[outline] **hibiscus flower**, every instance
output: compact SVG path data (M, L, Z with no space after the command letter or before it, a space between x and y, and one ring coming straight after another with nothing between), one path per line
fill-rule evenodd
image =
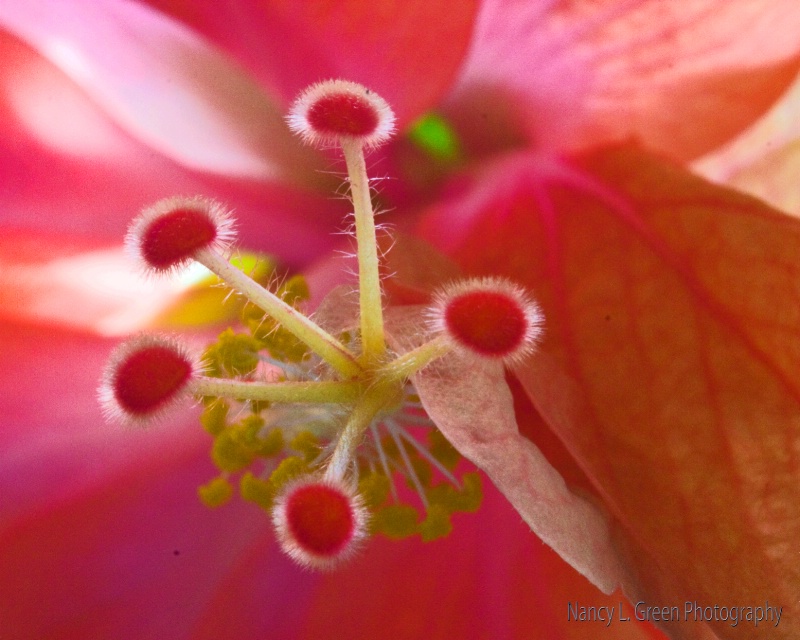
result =
M9 191L5 225L25 234L5 233L3 260L38 275L43 251L72 256L119 239L132 211L164 195L185 191L217 195L239 208L244 246L274 251L297 264L328 247L331 202L317 196L313 166L281 133L283 104L309 83L331 74L363 82L389 99L408 138L387 150L384 167L407 188L384 190L399 225L420 216L418 231L452 255L469 274L511 275L536 291L549 323L540 358L515 381L518 422L571 482L604 501L619 527L620 547L630 555L632 592L667 605L677 598L716 604L772 599L789 610L795 570L790 559L796 478L792 461L797 415L792 337L794 224L748 199L710 187L651 154L654 150L684 160L715 146L762 113L797 69L791 6L700 2L669 8L656 2L543 4L412 4L398 10L345 2L333 12L324 3L293 7L178 3L160 6L239 58L261 86L191 32L138 4L73 2L68 11L31 2L1 9L4 39L8 155L17 187ZM7 307L5 385L26 400L7 398L3 474L11 499L4 529L3 612L9 629L24 637L287 635L406 636L585 637L587 627L566 624L568 600L598 603L588 585L523 535L517 518L489 494L483 513L494 522L489 536L478 518L459 526L443 548L377 543L343 572L323 579L298 573L276 554L259 516L239 505L212 516L187 497L206 475L204 444L187 417L185 428L124 434L101 425L91 396L108 345L84 332L98 320L65 306L64 290L48 279L10 278L5 291L28 297ZM446 198L433 203L444 175L463 176ZM54 126L61 108L84 119L80 128ZM30 320L70 322L82 332L35 328ZM599 144L634 136L651 151ZM674 625L671 634L697 635L709 631L701 625ZM609 637L647 633L628 626L613 628ZM40 99L42 90L57 90L56 110ZM710 622L721 637L735 632L728 622ZM439 117L417 118L438 104ZM791 619L775 629L792 636Z

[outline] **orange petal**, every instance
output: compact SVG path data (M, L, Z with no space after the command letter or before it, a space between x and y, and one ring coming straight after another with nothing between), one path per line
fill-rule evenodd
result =
M800 326L799 283L800 221L781 215L753 199L707 183L631 146L593 151L570 165L522 155L509 158L481 175L480 190L452 202L429 216L424 231L447 247L467 272L503 274L529 284L544 308L547 334L541 352L517 373L540 413L563 441L623 527L636 574L628 585L631 595L654 593L691 601L709 604L784 606L780 627L770 628L773 637L793 637L800 633L800 565L796 550L800 521ZM709 625L721 639L738 633L728 622L716 621ZM455 234L453 217L459 216L465 228Z
M730 143L695 162L693 168L709 179L723 183L760 198L777 208L795 215L800 215L800 191L797 187L797 178L800 167L800 120L796 117L800 106L800 77L798 77L792 87L768 113Z

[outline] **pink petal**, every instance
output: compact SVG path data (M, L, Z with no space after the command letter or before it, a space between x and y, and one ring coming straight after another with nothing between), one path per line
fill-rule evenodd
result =
M108 477L101 486L0 529L0 611L4 633L14 638L51 638L61 640L93 638L165 638L186 639L208 637L207 615L215 612L211 627L221 633L224 622L231 629L242 629L243 637L263 636L264 630L276 630L274 637L293 628L297 620L297 608L309 594L313 577L300 575L287 559L280 557L276 547L263 544L269 537L268 516L252 505L239 502L213 512L200 504L195 488L211 476L211 463L199 451L174 446L169 455L146 459L123 475ZM236 606L221 611L217 600L231 600L231 587L238 594ZM233 612L245 614L242 619L228 619ZM63 476L55 476L50 481L56 485ZM229 576L236 581L230 586L225 583Z
M477 5L476 0L453 1L409 0L399 3L371 3L358 0L287 2L258 3L254 2L221 3L213 0L149 0L149 4L180 18L238 57L268 86L276 87L285 101L291 100L307 86L322 79L339 77L363 83L386 99L398 115L401 126L437 102L450 86L468 46Z
M394 640L427 640L478 639L507 640L530 639L553 640L635 640L664 637L649 624L637 622L632 616L633 606L618 597L604 596L548 547L540 543L503 496L488 481L484 485L485 496L479 512L455 517L453 532L445 539L427 544L413 538L398 542L375 537L357 560L319 582L298 638L336 640L387 638ZM611 623L568 621L568 605L621 607L631 621Z
M175 299L191 285L191 273L172 279L147 277L121 246L84 249L85 239L51 234L7 230L0 238L0 318L80 329L104 335L126 335L146 327L171 305Z
M771 0L756 3L703 0L676 3L635 0L624 2L599 2L584 0L567 3L492 0L483 3L474 41L454 102L453 111L467 108L487 126L498 126L490 119L504 111L504 118L516 120L534 143L549 149L574 149L611 140L636 138L650 147L680 158L691 158L719 145L761 115L788 85L798 69L800 15L793 0Z
M284 124L282 110L242 70L186 28L135 2L77 0L68 4L33 0L0 4L0 25L31 45L82 88L117 123L150 147L189 167L230 175L262 178L280 175L280 164L299 162L299 149ZM23 77L16 78L23 90L28 81Z
M346 210L344 205L283 184L258 182L196 174L157 154L132 138L115 124L63 73L22 43L0 31L0 88L0 164L7 186L0 193L3 228L44 229L51 234L83 235L108 244L120 244L131 220L144 207L161 198L177 194L201 194L216 198L235 208L241 240L245 245L273 252L294 263L301 263L330 246L332 221L338 221Z
M0 402L0 411L5 418L0 433L0 481L4 497L0 507L0 519L7 525L19 517L48 508L104 483L117 476L135 470L148 458L155 461L170 457L170 450L196 450L200 434L193 418L167 422L159 428L133 430L107 424L102 417L96 393L102 370L114 343L81 333L2 322L0 328L0 387L4 390Z

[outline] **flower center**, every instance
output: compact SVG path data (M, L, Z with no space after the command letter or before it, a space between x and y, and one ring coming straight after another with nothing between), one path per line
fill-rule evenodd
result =
M145 210L131 226L126 242L147 268L160 275L195 259L247 300L239 313L243 331L225 330L203 355L203 375L184 352L163 338L135 339L112 358L101 393L112 411L134 420L159 412L185 389L204 403L201 424L213 438L211 457L220 474L198 490L201 501L213 508L230 501L237 483L240 496L270 512L283 550L302 564L326 570L348 556L368 532L399 538L417 534L428 541L450 533L452 514L477 509L482 496L477 474L455 475L460 456L428 419L409 379L429 364L464 344L477 356L516 357L534 341L538 319L535 305L510 283L493 279L465 283L436 296L434 336L414 335L415 349L396 354L386 327L373 209L363 150L383 142L392 132L395 118L387 104L374 93L352 82L333 81L310 86L297 100L288 117L290 127L311 144L339 143L347 166L354 215L358 265L357 309L350 301L356 299L336 289L328 295L314 321L301 310L310 293L303 277L293 277L273 292L234 266L224 254L232 237L232 221L219 204L200 198L168 198ZM418 498L408 499L395 485L395 476L403 476ZM420 331L424 331L424 316L420 313Z
M234 407L229 400L206 396L206 407L200 422L214 438L211 457L221 474L200 488L200 497L210 508L222 505L233 495L231 484L237 476L240 496L275 514L296 481L325 469L325 476L335 481L350 477L370 514L370 532L401 538L417 534L431 540L450 531L450 518L455 512L476 510L481 496L477 475L455 476L455 468L461 458L427 418L411 386L382 371L381 365L364 369L354 383L363 389L352 410L352 400L343 397L343 403L285 404L254 402ZM242 316L253 334L236 334L227 329L203 355L208 371L223 378L232 371L246 371L249 379L268 368L272 379L320 384L320 358L298 346L295 338L271 327L255 309L248 306ZM299 548L320 556L311 539L304 542L301 529L292 532L284 548L302 563L317 566L316 560L291 549ZM330 518L315 519L318 530L308 536L334 540L341 538L339 526ZM401 495L394 476L401 475L418 496L416 500ZM350 337L343 333L344 345L354 344L357 333ZM254 348L259 357L255 368L252 362ZM303 288L296 277L292 282L298 290ZM297 522L311 522L310 516Z

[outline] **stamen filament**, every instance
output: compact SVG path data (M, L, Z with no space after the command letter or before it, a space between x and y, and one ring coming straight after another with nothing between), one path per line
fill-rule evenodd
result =
M197 396L223 397L241 400L264 401L280 403L349 403L357 400L363 389L359 383L348 381L309 381L264 383L206 377L196 378L190 385L191 392Z
M391 423L387 423L387 428L399 451L409 477L423 504L426 510L430 507L422 484L411 462L403 442L398 435L396 428Z
M403 381L435 360L451 352L453 348L448 339L443 336L438 336L432 340L396 358L381 369L381 378L385 380Z
M389 467L386 455L380 440L380 435L377 427L373 422L370 427L375 444L384 474L389 479L390 485L390 490L394 501L398 503L399 499L391 471Z
M391 428L396 430L400 438L407 442L428 462L441 473L449 481L457 488L461 489L461 484L457 478L423 446L413 437L406 432L398 423L393 420L387 420L386 422Z
M383 316L378 254L373 211L369 185L362 145L360 141L352 141L342 140L342 147L349 175L350 188L354 211L359 269L360 323L363 352L362 357L365 362L375 362L383 356L386 350Z
M297 364L284 362L280 360L267 356L262 356L261 360L266 363L278 368L281 369L284 375L289 378L294 377L302 377L308 373L305 368Z
M196 253L194 257L196 261L203 265L273 318L324 360L346 377L356 377L363 370L356 360L356 356L340 342L290 305L262 287L248 276L228 262L223 256L209 249L205 249Z

